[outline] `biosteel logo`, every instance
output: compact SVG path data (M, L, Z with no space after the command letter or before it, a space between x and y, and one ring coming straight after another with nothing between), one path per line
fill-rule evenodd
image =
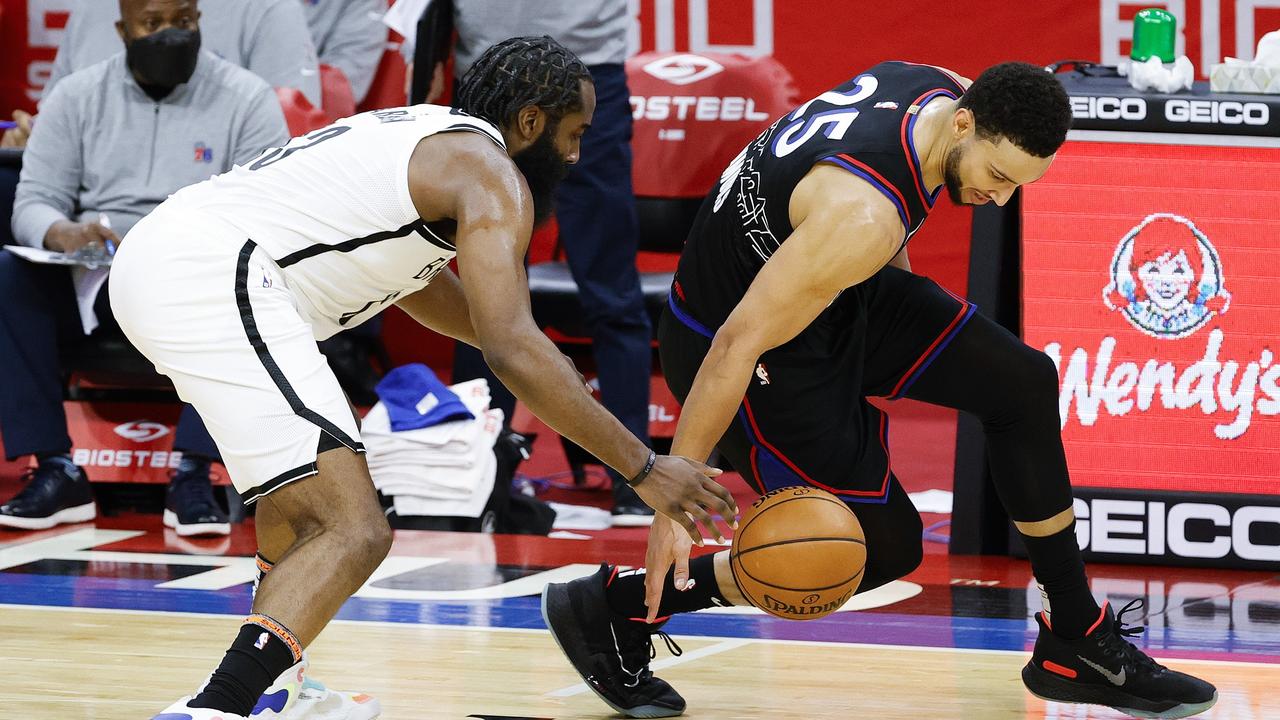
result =
M1217 325L1202 333L1213 319L1223 317L1231 305L1223 264L1211 240L1188 218L1168 213L1154 213L1144 218L1120 239L1109 267L1110 281L1101 294L1106 309L1122 315L1133 330L1159 341L1157 357L1137 361L1122 347L1131 336L1105 336L1094 352L1078 347L1065 358L1061 343L1049 343L1044 349L1063 373L1059 409L1063 428L1074 418L1083 427L1093 426L1103 412L1116 418L1157 408L1195 412L1218 420L1212 431L1219 440L1239 439L1249 428L1255 416L1280 415L1280 364L1266 346L1247 358L1221 359L1226 332ZM1197 358L1179 363L1177 358Z
M658 59L643 66L644 71L652 76L675 85L687 85L707 78L722 72L724 68L719 62L703 56L685 53Z
M138 443L147 443L165 436L169 433L169 429L165 424L147 421L134 421L117 425L113 431L120 436Z

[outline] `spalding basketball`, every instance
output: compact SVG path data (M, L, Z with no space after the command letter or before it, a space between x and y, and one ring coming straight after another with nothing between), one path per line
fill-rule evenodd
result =
M731 548L730 565L739 590L752 605L778 617L797 620L816 619L837 611L856 591L865 571L866 548L863 530L857 518L846 504L830 493L807 485L775 490L759 498L741 518Z

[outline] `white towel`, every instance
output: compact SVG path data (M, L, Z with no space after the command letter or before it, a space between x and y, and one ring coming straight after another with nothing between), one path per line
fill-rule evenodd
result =
M362 421L361 434L366 446L368 463L375 486L384 494L391 497L397 514L404 516L446 516L479 517L494 489L497 461L492 447L503 426L504 415L501 410L488 408L490 397L486 381L481 379L455 385L450 388L476 417L470 420L459 420L424 428L398 432L392 431L385 407L378 402Z

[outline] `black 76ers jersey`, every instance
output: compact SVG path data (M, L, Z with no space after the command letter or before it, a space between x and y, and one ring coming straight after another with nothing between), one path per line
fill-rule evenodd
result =
M732 161L703 204L681 258L677 274L676 295L702 322L717 326L725 320L765 263L793 231L789 216L789 202L794 188L817 163L827 163L854 173L888 198L897 210L908 240L919 228L933 206L937 193L926 188L912 136L919 108L936 97L957 98L965 91L953 76L934 67L903 62L883 62L779 118Z

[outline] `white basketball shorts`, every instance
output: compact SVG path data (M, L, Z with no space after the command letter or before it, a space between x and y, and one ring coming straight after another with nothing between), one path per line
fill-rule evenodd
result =
M234 486L248 504L283 486L317 473L316 460L323 432L328 446L364 451L351 407L316 343L311 325L300 315L280 268L244 234L205 212L189 210L170 200L139 222L120 245L110 273L110 298L116 318L128 338L174 385L180 397L195 406L219 449Z

